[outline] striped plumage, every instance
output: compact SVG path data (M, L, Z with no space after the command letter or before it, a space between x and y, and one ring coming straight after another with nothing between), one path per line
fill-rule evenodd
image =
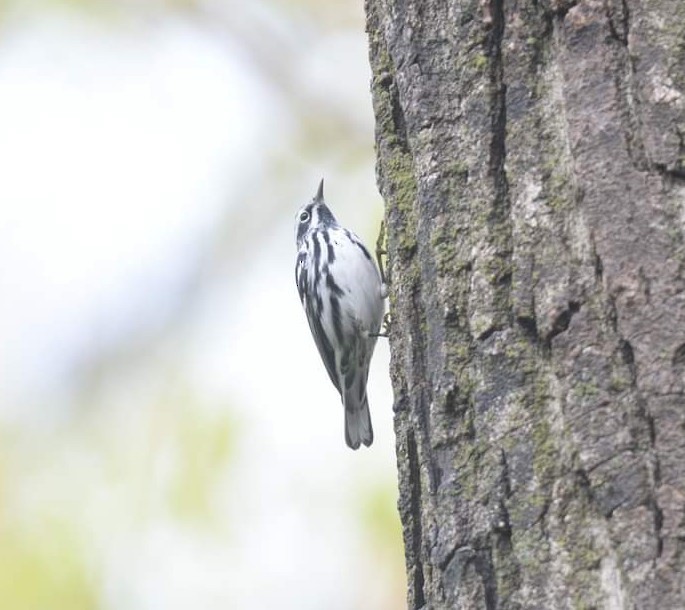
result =
M357 449L361 444L371 445L373 437L366 387L370 362L383 318L383 286L379 272L369 252L355 234L340 226L323 200L323 179L312 201L300 209L296 218L296 240L297 244L296 281L299 294L314 339L331 381L340 393L345 413L345 440L350 448Z

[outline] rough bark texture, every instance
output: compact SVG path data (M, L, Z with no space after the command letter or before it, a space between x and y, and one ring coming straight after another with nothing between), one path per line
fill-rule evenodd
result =
M377 132L378 184L386 202L392 318L391 343L401 514L405 539L410 608L673 609L685 607L685 4L678 0L366 0Z

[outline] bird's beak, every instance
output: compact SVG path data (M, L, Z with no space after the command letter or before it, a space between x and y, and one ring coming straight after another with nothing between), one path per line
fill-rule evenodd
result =
M318 189L314 199L317 201L321 201L322 202L324 201L323 188L324 182L323 178L322 178L318 187Z

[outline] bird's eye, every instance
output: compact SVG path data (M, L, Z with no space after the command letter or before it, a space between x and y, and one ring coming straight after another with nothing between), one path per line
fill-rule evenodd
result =
M300 218L299 216L301 222L305 222L309 220L310 215L309 212L305 211L304 211L300 214Z

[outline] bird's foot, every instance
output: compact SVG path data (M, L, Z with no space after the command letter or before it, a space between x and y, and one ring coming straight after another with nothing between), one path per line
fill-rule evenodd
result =
M376 337L383 337L388 338L390 334L391 326L391 316L389 312L384 315L384 316L380 331L379 333L374 333L369 336Z

